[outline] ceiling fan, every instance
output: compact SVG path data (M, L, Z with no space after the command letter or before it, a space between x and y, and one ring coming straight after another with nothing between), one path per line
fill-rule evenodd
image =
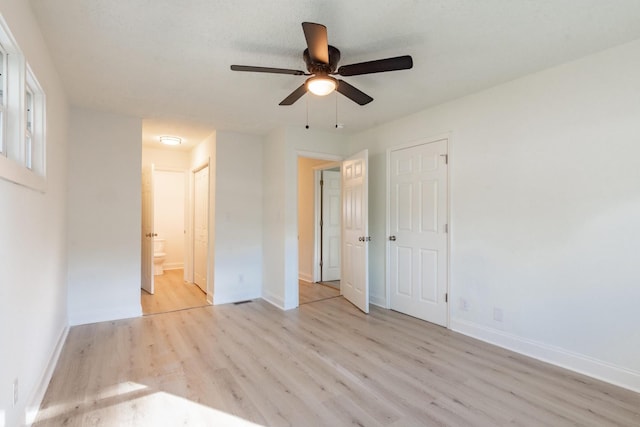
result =
M340 57L340 50L328 44L327 31L325 26L317 23L303 22L302 25L308 48L303 51L303 58L306 64L308 73L300 70L239 65L231 65L231 70L236 71L271 73L311 76L305 82L282 101L278 105L292 105L308 91L320 96L327 95L335 90L360 105L368 104L373 98L346 82L331 76L335 75L351 76L408 69L412 68L413 64L411 56L407 55L341 66L337 67Z

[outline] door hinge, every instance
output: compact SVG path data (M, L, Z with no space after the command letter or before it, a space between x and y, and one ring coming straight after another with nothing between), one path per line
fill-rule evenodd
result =
M444 233L448 233L449 231L449 229L448 224L444 224Z
M448 154L442 154L439 156L444 157L445 164L448 164Z
M324 180L321 179L320 182L320 183L321 188L324 184Z
M322 269L323 263L323 261L320 261L319 265Z
M448 293L445 293L445 302L448 303Z

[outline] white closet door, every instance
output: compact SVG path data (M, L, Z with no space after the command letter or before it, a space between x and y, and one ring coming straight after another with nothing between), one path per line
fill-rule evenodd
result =
M390 152L390 160L390 304L392 309L436 324L447 326L447 259L448 255L447 222L447 140L442 140Z

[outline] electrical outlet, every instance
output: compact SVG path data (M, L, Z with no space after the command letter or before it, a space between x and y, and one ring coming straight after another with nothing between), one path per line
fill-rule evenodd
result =
M19 398L19 391L18 384L19 386L18 378L16 378L13 383L13 405L14 407L17 405Z
M495 321L502 322L503 320L503 312L501 308L495 308L494 306L493 314L493 318Z
M459 301L459 306L462 311L468 311L469 309L469 305L467 300L463 298L460 298Z

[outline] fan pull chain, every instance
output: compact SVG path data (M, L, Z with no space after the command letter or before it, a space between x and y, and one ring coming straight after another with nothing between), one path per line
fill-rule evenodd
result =
M305 128L308 129L309 129L309 97L307 96L305 100L306 102L306 124Z
M338 99L337 90L335 93L335 128L338 129Z

